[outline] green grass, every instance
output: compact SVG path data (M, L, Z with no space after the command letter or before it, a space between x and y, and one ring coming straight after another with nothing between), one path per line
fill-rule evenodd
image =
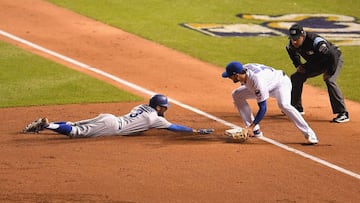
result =
M7 43L0 42L0 58L1 64L0 85L0 107L9 107L39 105L62 104L87 103L110 102L129 101L140 101L142 98L120 90L112 85L103 82L86 75L60 65L33 54L21 50Z
M324 13L348 15L360 19L360 1L356 0L343 1L337 0L321 0L317 1L309 0L300 1L292 0L285 1L281 0L256 1L250 0L170 0L79 0L48 0L48 1L95 19L188 54L201 60L223 67L230 61L238 60L244 63L251 62L263 63L284 70L290 75L294 70L285 50L287 37L215 38L182 27L181 23L262 23L255 20L248 21L235 17L238 13L279 15L293 13ZM141 98L118 89L110 85L30 53L26 52L0 41L0 84L0 107L79 103L133 101L141 100ZM345 63L338 80L340 86L346 98L360 102L360 81L356 78L360 73L360 64L358 57L360 50L360 46L342 46ZM307 83L326 89L321 77L309 79Z
M356 0L343 1L339 0L321 0L317 1L309 0L298 1L294 0L270 0L264 1L242 0L170 0L101 0L47 0L56 4L70 9L81 14L127 31L185 53L207 62L223 67L231 60L238 60L244 63L251 62L263 63L284 70L290 74L295 70L284 48L288 42L286 37L272 37L262 38L258 37L242 38L215 38L185 28L179 25L185 23L262 23L255 21L246 21L234 16L240 13L277 15L295 13L323 13L349 15L360 19L360 1ZM342 47L345 62L342 72L337 80L346 98L360 102L360 80L354 78L360 74L360 63L357 59L360 52L360 46ZM309 79L308 83L326 89L321 77Z

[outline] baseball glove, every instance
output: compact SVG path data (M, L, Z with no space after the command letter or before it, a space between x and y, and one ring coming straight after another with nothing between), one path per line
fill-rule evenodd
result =
M249 136L248 134L248 130L245 128L233 128L235 129L230 129L225 131L225 135L226 135L232 138L233 142L237 143L241 143L246 141L247 140Z

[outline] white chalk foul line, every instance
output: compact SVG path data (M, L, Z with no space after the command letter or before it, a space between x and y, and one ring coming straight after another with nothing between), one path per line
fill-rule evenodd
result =
M4 31L0 30L0 34L15 41L19 42L33 48L50 55L85 69L96 73L103 76L111 79L119 83L146 94L151 96L157 93L127 81L96 68L80 62L60 54L40 46L18 37ZM296 149L295 149L271 139L263 136L258 138L264 141L272 144L283 149L301 156L338 171L358 179L360 179L360 175L349 170L343 168L321 159ZM224 125L233 128L241 127L236 125L217 117L178 101L170 98L169 99L170 102L182 107L183 108L203 116L216 121Z

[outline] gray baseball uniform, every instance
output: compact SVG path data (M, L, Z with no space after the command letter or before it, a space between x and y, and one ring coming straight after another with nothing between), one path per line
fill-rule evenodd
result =
M123 116L117 117L111 114L101 114L94 118L71 123L72 128L69 136L74 137L93 137L115 135L128 135L145 131L151 128L170 128L171 123L167 121L164 117L158 116L156 110L149 106L145 104L134 107L131 112ZM56 123L50 123L47 129L58 129L60 124Z
M143 104L135 107L127 114L123 116L117 117L111 114L101 114L94 118L75 122L49 122L46 117L36 119L25 127L22 132L27 133L38 133L44 129L48 129L61 134L71 137L92 137L116 135L128 135L138 133L149 130L151 128L165 129L176 132L189 132L201 135L209 134L215 131L211 128L199 129L195 129L185 126L171 123L164 118L164 112L168 110L169 104L168 99L165 95L159 94L155 94L150 99L148 105Z

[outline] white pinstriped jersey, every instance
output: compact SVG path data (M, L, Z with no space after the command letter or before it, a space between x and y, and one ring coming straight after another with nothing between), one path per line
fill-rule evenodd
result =
M247 80L245 84L246 88L248 89L256 95L256 99L258 103L264 101L269 98L270 94L271 91L278 87L284 78L284 72L281 70L277 70L271 67L265 65L252 63L247 64L243 65L244 69L245 69L249 70L246 72L247 76Z
M271 67L260 64L244 64L243 66L246 71L247 78L245 83L233 91L232 95L234 99L234 103L238 111L244 122L245 126L250 126L255 120L249 105L246 100L249 99L256 99L258 103L265 101L267 98L272 97L276 99L278 105L282 112L284 112L302 133L303 133L307 139L309 136L316 137L315 133L309 126L301 115L291 104L291 93L292 85L289 77L281 70L277 70ZM260 130L259 124L254 126L254 130Z

